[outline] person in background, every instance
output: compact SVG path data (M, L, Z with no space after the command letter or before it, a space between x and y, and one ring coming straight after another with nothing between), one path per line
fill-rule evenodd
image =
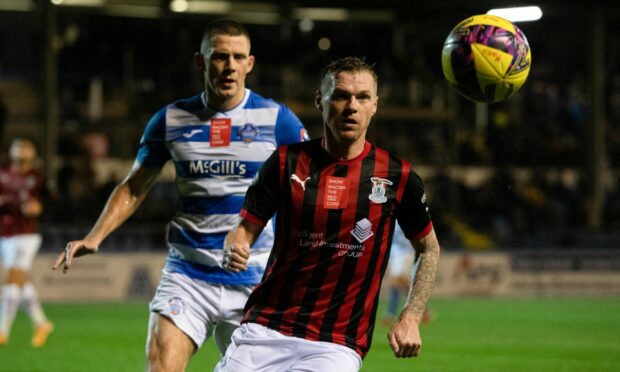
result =
M232 333L239 325L248 295L260 280L273 242L273 230L267 229L256 240L252 248L254 254L247 271L235 273L225 270L222 266L224 236L237 224L245 192L262 164L277 146L306 140L307 134L299 119L285 106L259 95L246 87L246 76L252 71L255 59L250 53L250 36L243 25L231 19L217 19L206 26L199 52L195 56L195 64L204 82L204 91L192 97L179 100L158 111L146 126L133 168L124 180L115 188L95 225L83 239L69 242L54 264L55 269L64 264L64 273L71 268L74 257L96 253L104 239L132 215L138 208L155 182L164 164L171 159L176 169L176 184L180 197L176 214L169 223L166 242L169 252L159 285L150 306L151 313L147 339L147 369L154 371L184 371L193 355L212 334L222 354L226 349Z
M0 256L2 260L4 274L0 304L0 345L8 345L11 328L21 302L33 323L34 331L31 341L32 346L38 348L44 346L54 326L46 317L30 277L32 263L41 245L42 237L37 231L37 221L43 211L42 199L45 190L44 175L36 168L37 152L34 142L25 138L15 138L11 143L9 149L10 165L0 171Z

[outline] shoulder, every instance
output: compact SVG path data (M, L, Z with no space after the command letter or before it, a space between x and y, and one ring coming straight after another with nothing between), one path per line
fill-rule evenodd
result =
M204 109L204 104L201 97L201 94L197 94L191 97L183 98L179 99L168 105L164 108L165 110L170 109L178 109L188 111L193 111L201 109Z
M400 167L404 170L411 170L413 167L412 163L408 161L401 158L392 152L372 144L373 150L376 156L380 156L386 158L389 163L389 167Z
M263 97L263 96L249 89L248 88L249 96L247 102L246 100L245 108L280 108L284 106L282 104L270 98Z
M285 149L288 151L299 153L302 152L309 152L311 153L322 150L321 143L321 138L320 138L302 142L298 142L280 146L281 149Z
M204 104L201 97L201 93L193 96L185 98L179 99L170 103L163 107L153 115L153 120L161 121L165 121L166 118L169 111L175 111L181 114L184 112L193 112L204 109Z
M308 161L311 159L318 161L326 158L326 154L322 148L321 143L321 138L302 142L295 142L278 146L279 156L283 159L287 159L293 163L296 163L300 159L307 159L303 161Z
M164 131L170 117L175 118L184 117L196 111L204 108L200 94L190 97L177 100L159 109L151 118L147 125L146 132L149 133L158 133Z

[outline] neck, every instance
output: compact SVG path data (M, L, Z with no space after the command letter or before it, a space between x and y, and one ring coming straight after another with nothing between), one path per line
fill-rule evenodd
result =
M206 94L206 102L209 107L217 111L227 111L232 109L241 103L244 97L245 93L245 89L241 89L238 95L227 97L222 97L218 96L210 90L205 90Z
M328 133L325 133L323 145L325 150L335 159L342 161L349 160L354 158L358 156L363 152L365 145L365 138L361 137L353 142L339 141Z

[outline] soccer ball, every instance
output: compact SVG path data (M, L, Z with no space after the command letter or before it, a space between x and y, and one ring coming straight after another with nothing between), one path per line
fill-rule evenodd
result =
M444 43L442 51L442 70L447 81L463 96L474 101L488 103L499 102L511 96L520 89L527 79L531 64L531 52L527 39L521 30L511 22L500 17L485 14L469 17L458 24L449 34Z

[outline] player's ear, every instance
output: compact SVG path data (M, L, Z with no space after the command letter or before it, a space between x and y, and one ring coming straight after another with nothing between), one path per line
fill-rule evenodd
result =
M322 104L322 100L323 96L320 90L317 90L315 94L315 106L318 110L322 112L323 111Z
M204 56L202 53L198 52L196 52L194 56L194 59L196 67L199 72L204 72L206 68L204 57Z
M378 106L378 102L379 98L377 95L374 100L373 108L372 113L372 115L376 114Z
M255 57L253 55L249 55L248 58L248 68L247 73L249 74L253 69L253 68L255 61Z

